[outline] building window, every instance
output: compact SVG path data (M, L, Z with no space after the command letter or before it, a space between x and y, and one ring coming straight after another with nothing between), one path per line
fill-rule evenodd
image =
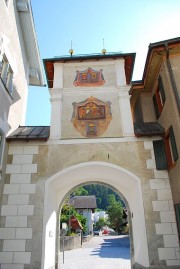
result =
M175 207L175 211L177 224L178 232L180 238L180 203L178 204L176 204Z
M165 94L164 88L161 76L159 76L158 80L158 84L157 88L153 97L153 100L155 111L156 116L158 119L163 109L165 102L166 99Z
M83 215L83 210L79 210L78 213L81 215Z
M175 165L178 158L178 153L175 138L173 130L173 127L171 126L168 131L166 135L164 140L159 140L153 141L154 153L155 154L156 168L157 170L161 170L170 169Z
M4 140L4 134L0 129L0 167L1 169L2 159L3 152Z
M162 139L160 140L153 141L154 152L155 156L156 168L158 170L166 170L167 168L167 161L164 142Z
M4 54L1 62L0 63L0 77L2 80L4 85L11 96L12 96L13 90L13 71L11 67L5 54Z
M171 126L168 131L165 137L165 143L166 153L168 165L169 169L170 168L174 165L178 158L178 154L175 138L174 134L173 127Z
M6 4L7 6L9 1L9 0L4 0Z

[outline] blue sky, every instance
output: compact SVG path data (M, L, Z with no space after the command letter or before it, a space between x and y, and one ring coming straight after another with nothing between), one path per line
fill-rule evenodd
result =
M74 54L83 54L100 53L103 47L103 38L104 40L104 46L108 52L136 53L136 57L133 75L133 80L141 80L149 44L167 39L174 38L180 36L180 0L113 0L93 0L89 1L75 0L31 0L36 31L41 58L50 58L57 56L67 55L71 46L71 39L74 52ZM50 105L48 87L29 87L26 121L26 125L50 125Z

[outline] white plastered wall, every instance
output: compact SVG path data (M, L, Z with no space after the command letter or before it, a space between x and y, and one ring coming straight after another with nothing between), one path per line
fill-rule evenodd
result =
M51 124L50 137L51 139L78 138L83 138L72 125L71 121L73 110L72 102L80 102L91 96L103 101L110 101L111 103L112 120L106 131L101 137L111 137L134 136L133 125L129 97L130 99L129 92L130 86L126 84L126 80L124 66L124 59L120 59L118 60L110 60L94 62L62 63L54 63L54 79L53 88L50 89L51 101ZM105 80L105 85L98 87L74 87L73 82L76 74L76 70L84 70L89 66L97 70L102 69Z
M109 185L109 184L123 194L129 205L130 210L133 214L132 221L133 238L134 248L134 261L144 266L149 266L149 261L144 214L141 185L140 179L127 170L115 165L103 162L86 162L64 169L47 180L45 186L45 194L43 234L42 269L46 269L53 268L55 264L56 244L56 223L59 206L62 202L69 191L76 186L82 184L93 181L101 182Z

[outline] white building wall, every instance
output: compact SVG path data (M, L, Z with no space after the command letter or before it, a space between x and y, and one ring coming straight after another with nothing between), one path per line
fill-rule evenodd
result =
M18 1L8 1L8 4L1 0L0 3L1 16L0 21L0 34L1 46L0 51L1 59L4 52L13 71L14 92L12 93L12 97L8 94L4 86L0 82L1 92L1 97L6 104L7 105L0 108L0 117L2 121L8 120L8 130L17 128L19 125L23 125L25 122L27 96L28 82L28 63L22 33L19 17L19 12L17 11L16 2ZM7 133L7 130L4 131Z
M87 221L86 223L87 229L86 234L92 234L93 230L93 217L92 210L90 209L83 209L83 214L85 218L86 216Z

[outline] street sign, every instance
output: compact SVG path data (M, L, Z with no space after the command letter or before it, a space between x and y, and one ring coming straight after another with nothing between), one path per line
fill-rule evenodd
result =
M66 229L62 229L60 230L60 234L62 237L66 236L67 232Z

